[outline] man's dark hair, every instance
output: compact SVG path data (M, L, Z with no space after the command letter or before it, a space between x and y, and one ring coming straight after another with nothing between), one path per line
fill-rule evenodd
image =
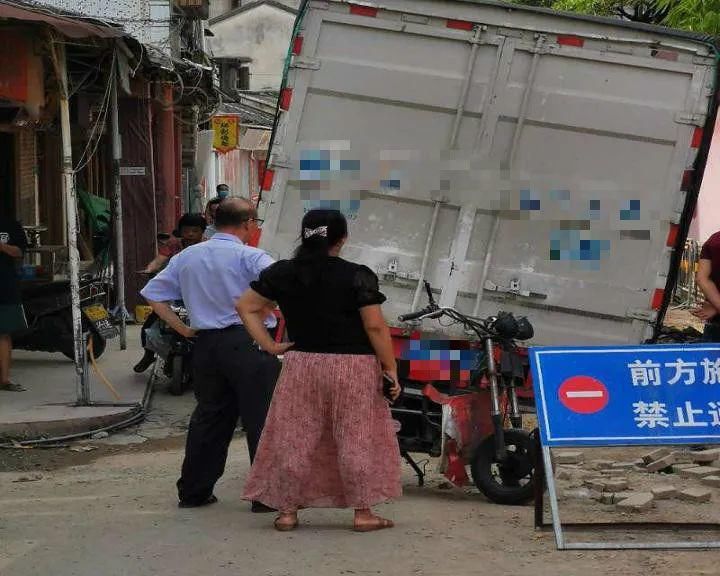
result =
M256 217L256 211L250 202L243 198L230 198L221 202L215 215L215 226L218 228L241 226L240 225Z
M218 205L222 202L222 198L215 197L208 201L206 206L206 210L210 207L214 205Z
M202 214L192 213L185 213L180 219L178 223L177 230L181 232L184 227L199 227L204 231L207 226L206 220Z

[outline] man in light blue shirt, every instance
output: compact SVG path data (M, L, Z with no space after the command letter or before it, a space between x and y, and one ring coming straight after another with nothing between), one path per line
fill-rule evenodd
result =
M166 268L148 283L141 293L147 301L162 302L182 300L189 312L190 326L184 324L178 319L179 324L171 325L176 331L187 337L193 336L195 332L205 330L216 330L242 324L234 303L249 287L250 282L258 278L260 272L275 262L267 253L259 249L247 246L233 233L218 231L211 239L187 248L170 260ZM269 316L266 324L272 328L275 324L275 316Z
M221 202L216 214L217 233L208 241L189 247L173 258L165 269L148 283L141 293L159 317L177 332L187 337L198 336L193 352L193 373L194 389L198 404L191 418L181 477L178 482L180 507L197 507L217 502L212 489L224 470L229 445L239 417L244 424L251 462L254 457L280 367L277 358L260 351L244 328L235 308L236 301L265 268L274 260L262 250L244 245L245 241L255 232L261 223L253 206L243 198L231 198ZM169 302L183 299L189 314L190 326L185 325L171 309ZM253 512L271 511L261 504L253 502ZM268 327L274 326L275 316L268 316Z

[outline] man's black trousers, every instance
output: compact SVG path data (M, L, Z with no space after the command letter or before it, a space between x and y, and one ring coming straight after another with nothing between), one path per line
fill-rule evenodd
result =
M229 445L240 417L246 434L251 463L254 458L280 368L280 363L276 357L260 351L242 325L225 329L199 332L193 352L194 390L198 404L190 420L181 477L178 482L178 494L181 501L189 503L201 503L212 495L215 483L223 475Z

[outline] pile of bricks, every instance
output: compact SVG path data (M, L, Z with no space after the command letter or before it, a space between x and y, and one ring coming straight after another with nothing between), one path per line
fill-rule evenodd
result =
M563 491L563 496L596 500L605 504L612 504L622 511L640 511L652 508L657 500L675 499L698 504L712 500L712 491L708 488L720 488L720 449L695 451L660 448L645 454L641 459L631 462L621 462L604 459L592 460L586 463L584 453L580 451L558 451L553 455L557 479L569 482L572 489ZM628 473L661 474L667 480L667 474L675 474L683 484L693 480L700 485L677 489L673 484L664 483L642 491L632 491Z

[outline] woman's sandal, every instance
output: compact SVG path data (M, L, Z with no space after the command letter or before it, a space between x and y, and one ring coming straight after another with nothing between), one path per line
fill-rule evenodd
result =
M281 519L291 517L294 515L286 514L281 514L276 518L274 522L274 526L277 531L286 532L294 530L298 525L298 519L296 515L293 521L285 521Z
M394 527L394 523L390 520L380 517L376 517L370 522L363 522L359 524L356 522L353 529L356 532L369 532L386 529Z

